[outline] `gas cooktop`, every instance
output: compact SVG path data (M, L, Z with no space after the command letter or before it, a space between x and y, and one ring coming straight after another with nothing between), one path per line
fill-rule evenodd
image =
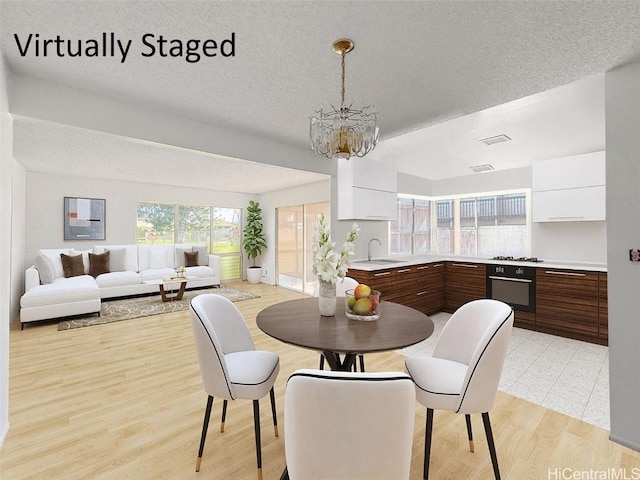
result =
M490 259L492 260L513 261L527 262L538 263L543 262L543 260L541 260L536 257L516 257L518 258L511 256L497 256Z

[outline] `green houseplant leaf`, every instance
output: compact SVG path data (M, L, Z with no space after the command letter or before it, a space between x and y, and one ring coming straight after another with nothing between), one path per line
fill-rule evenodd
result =
M262 211L258 202L251 200L247 208L247 215L246 224L244 230L244 234L243 247L248 258L253 261L253 266L255 266L255 258L262 254L262 253L267 247L266 240L264 234L262 220Z

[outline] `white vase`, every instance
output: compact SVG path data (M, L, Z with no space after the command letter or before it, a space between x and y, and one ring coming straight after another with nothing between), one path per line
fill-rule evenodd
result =
M319 308L321 316L334 316L336 309L336 285L330 282L323 281L319 277Z

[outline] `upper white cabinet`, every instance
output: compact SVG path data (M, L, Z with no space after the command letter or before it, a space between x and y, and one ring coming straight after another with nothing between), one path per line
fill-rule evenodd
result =
M606 170L605 151L591 153L536 162L533 164L532 191L532 222L600 221L606 220Z
M338 190L338 220L345 220L357 219L362 220L397 220L397 170L395 166L387 163L363 158L352 158L348 160L339 159L337 176Z

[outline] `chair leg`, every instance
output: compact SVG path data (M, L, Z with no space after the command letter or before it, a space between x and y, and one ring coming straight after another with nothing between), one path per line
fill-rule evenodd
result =
M474 452L474 446L473 435L472 431L471 418L470 414L465 414L466 423L468 436L469 446L469 448L470 452Z
M320 356L320 360L319 367L320 370L324 370L325 357L321 352Z
M253 400L254 420L255 437L256 447L257 469L257 479L262 480L262 470L261 447L260 424L259 400Z
M202 431L199 449L196 466L196 472L199 472L207 433L210 416L214 398L208 395L204 418Z
M225 399L223 402L222 416L221 419L220 432L222 433L224 432L226 417L227 407L228 401Z
M275 401L275 397L274 388L272 387L270 391L270 395L271 407L274 429L275 437L279 436L277 420L276 406Z
M497 457L493 436L488 412L484 412L482 415L485 430L489 449L493 467L495 478L496 480L500 480L500 476Z
M432 435L433 417L434 410L427 407L426 414L425 443L424 452L424 464L423 479L428 480L430 455Z
M360 372L365 372L364 359L364 355L359 355L360 368Z

